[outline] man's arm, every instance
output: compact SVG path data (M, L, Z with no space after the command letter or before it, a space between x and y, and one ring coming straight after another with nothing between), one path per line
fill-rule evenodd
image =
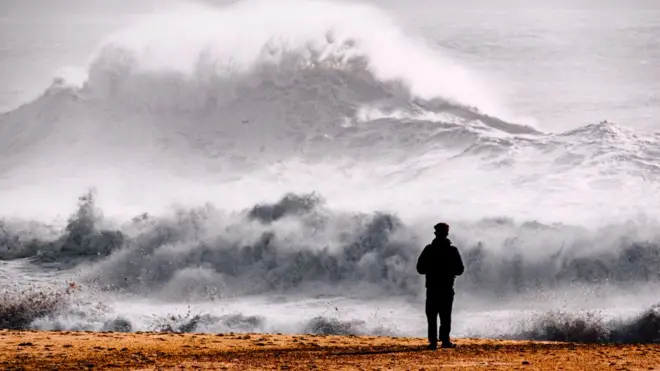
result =
M455 246L454 248L455 253L454 256L454 266L455 270L454 271L455 276L460 276L464 271L464 265L459 251Z
M423 250L418 259L416 267L418 273L421 274L427 274L428 270L428 246L426 246Z

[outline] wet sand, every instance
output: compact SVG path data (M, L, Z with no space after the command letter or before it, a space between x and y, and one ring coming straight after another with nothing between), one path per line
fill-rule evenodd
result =
M509 370L513 369L548 370L660 370L660 344L634 345L593 345L566 343L471 339L457 339L458 349L425 350L425 339L355 336L241 334L174 334L152 333L72 332L13 331L0 331L0 370L86 370L90 369L139 370L426 370L452 369L475 370Z

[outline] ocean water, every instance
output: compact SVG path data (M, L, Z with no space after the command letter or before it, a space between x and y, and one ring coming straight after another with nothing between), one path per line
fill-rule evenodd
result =
M660 6L648 1L570 2L398 2L264 1L216 2L30 2L3 3L0 24L0 79L0 278L7 288L0 309L0 326L50 329L313 332L425 336L423 279L414 269L419 252L432 239L432 225L443 219L452 225L450 236L466 262L466 273L457 279L453 335L465 336L628 341L656 341L659 337L660 238L658 218L660 175L660 89L655 82L660 78Z

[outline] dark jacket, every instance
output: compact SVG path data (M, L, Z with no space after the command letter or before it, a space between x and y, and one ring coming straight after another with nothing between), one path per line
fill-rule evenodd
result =
M436 237L433 242L425 247L420 256L417 263L417 269L418 273L426 275L426 287L443 289L446 288L453 288L455 277L461 275L464 271L464 267L460 253L456 247L452 245L450 240L445 238L440 239Z

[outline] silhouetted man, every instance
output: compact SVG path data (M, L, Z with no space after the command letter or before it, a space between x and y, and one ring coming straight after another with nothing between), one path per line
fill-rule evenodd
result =
M451 316L454 294L454 283L455 277L460 275L465 271L461 256L457 248L451 245L451 241L448 239L449 227L447 223L440 223L434 226L436 238L424 248L417 262L417 272L426 276L426 313L428 324L428 331L429 349L437 349L438 332L437 317L440 316L440 339L442 348L452 348L456 346L450 342Z

